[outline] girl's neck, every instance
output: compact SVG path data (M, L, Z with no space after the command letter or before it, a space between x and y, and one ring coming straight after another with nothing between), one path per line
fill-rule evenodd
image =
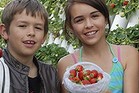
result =
M92 46L88 46L84 45L82 48L82 52L87 55L100 55L105 52L108 51L109 51L109 46L107 42L100 42L102 43L98 43Z

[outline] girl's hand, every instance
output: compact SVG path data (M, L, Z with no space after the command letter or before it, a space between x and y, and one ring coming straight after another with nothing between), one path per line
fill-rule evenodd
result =
M109 90L104 93L113 93Z

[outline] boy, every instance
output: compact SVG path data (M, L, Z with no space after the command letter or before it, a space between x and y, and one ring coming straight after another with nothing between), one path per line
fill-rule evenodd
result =
M48 16L47 12L43 6L39 1L35 0L13 0L5 7L3 12L2 15L2 23L0 26L0 31L1 35L7 43L7 47L3 50L3 54L4 62L8 66L9 70L10 80L10 86L9 93L60 93L60 87L56 69L49 65L43 63L36 59L34 55L37 50L41 47L41 44L43 44L46 38L48 30Z

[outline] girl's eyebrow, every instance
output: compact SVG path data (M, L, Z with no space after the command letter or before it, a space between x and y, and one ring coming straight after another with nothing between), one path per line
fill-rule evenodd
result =
M91 12L91 14L94 14L100 12L98 11L95 11Z
M82 17L83 16L78 16L74 18L72 19L75 20Z
M99 13L99 11L94 11L89 14L92 14ZM81 18L83 16L78 16L74 18L72 19L74 20L78 18Z

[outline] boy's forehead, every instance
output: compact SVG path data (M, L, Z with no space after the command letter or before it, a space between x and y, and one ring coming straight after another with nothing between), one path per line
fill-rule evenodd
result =
M22 20L23 21L24 20L25 21L25 20L27 21L28 20L29 21L31 18L33 22L33 20L35 21L36 19L38 23L44 23L45 22L44 18L41 16L41 14L37 13L35 15L32 15L32 13L30 12L28 13L26 12L26 10L22 11L21 13L18 12L14 15L13 20L20 20L21 21ZM33 19L32 18L33 18Z
M23 14L28 16L37 17L42 17L40 18L44 19L44 17L39 11L34 13L30 11L26 11L26 9L24 9L24 10L16 13L15 15L18 15Z

